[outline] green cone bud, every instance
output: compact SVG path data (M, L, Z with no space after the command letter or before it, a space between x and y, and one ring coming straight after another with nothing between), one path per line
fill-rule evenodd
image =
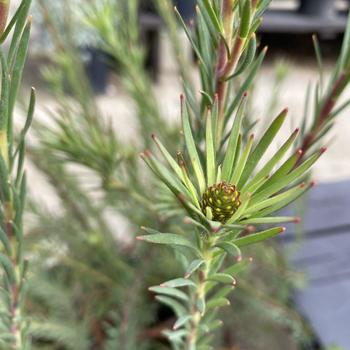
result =
M240 194L238 190L237 192L236 186L225 182L220 182L209 187L204 193L202 197L201 206L202 211L206 216L207 208L210 208L212 213L212 220L217 221L224 223L233 215L241 204L240 199L239 200Z

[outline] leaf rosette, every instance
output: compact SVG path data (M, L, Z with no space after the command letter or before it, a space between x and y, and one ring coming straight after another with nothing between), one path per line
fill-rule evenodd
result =
M185 144L185 150L184 155L178 152L177 157L173 158L159 139L154 134L152 136L165 161L161 162L149 151L144 152L141 156L159 180L167 186L193 221L200 225L209 233L221 234L232 231L232 225L237 225L243 227L248 224L278 224L288 222L293 222L297 219L274 214L295 200L307 191L313 183L306 180L308 172L312 166L326 149L322 148L316 151L299 164L302 150L290 153L297 138L299 129L294 130L275 153L261 165L261 160L279 132L286 118L287 109L283 110L271 123L258 142L254 142L254 135L250 135L244 145L241 131L246 95L244 95L228 135L227 145L223 145L216 141L217 111L216 102L209 108L206 118L206 127L205 148L197 147L189 116L189 110L183 97L181 98L182 112L182 127Z

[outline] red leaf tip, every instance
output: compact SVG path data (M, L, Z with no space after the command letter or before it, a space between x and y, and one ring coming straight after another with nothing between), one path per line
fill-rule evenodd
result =
M136 240L142 241L143 240L144 240L143 236L136 236Z
M301 218L299 217L295 217L294 219L294 223L299 224L301 222Z
M321 153L323 153L327 151L327 147L322 147L320 150Z

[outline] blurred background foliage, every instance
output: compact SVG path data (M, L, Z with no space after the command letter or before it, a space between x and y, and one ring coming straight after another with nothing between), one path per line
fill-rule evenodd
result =
M47 92L55 101L55 107L47 111L51 123L36 119L32 132L34 141L29 145L29 161L52 192L58 204L53 208L33 194L27 212L28 231L27 252L31 259L28 311L33 315L32 330L34 349L80 350L93 349L153 350L170 348L161 331L172 325L174 318L169 309L157 304L146 288L180 273L172 252L136 244L134 239L141 225L150 226L164 232L178 232L182 227L174 216L178 209L165 189L152 182L144 165L139 160L139 152L150 145L150 134L155 131L174 153L182 146L178 129L161 116L158 100L162 98L154 93L151 79L145 68L145 48L140 36L138 21L139 0L121 1L93 0L83 6L80 1L63 1L36 0L34 11L40 17L46 32L45 37L51 44L51 60L41 71ZM302 286L304 277L291 270L274 242L266 242L263 247L250 248L249 255L254 256L254 266L242 275L233 294L231 306L224 311L225 326L217 333L216 349L300 349L313 341L312 333L303 319L293 308L291 296L293 288ZM83 47L92 43L103 51L110 67L116 70L123 94L128 96L131 108L135 110L138 124L137 136L131 141L121 140L113 125L102 115L84 68ZM171 3L159 0L153 3L162 15L168 29L181 78L191 86L188 64L182 54L175 17L169 11ZM276 88L267 104L267 113L274 113L279 96L279 87L288 71L286 62L278 62L275 71ZM253 118L245 125L246 133L256 124ZM113 118L119 118L116 110Z

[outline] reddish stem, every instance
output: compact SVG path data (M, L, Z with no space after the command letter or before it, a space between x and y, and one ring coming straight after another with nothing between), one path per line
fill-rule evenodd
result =
M317 122L312 128L306 135L303 140L301 148L303 151L303 155L308 151L317 137L322 128L329 117L335 106L339 97L346 87L349 80L350 74L350 68L341 74L336 81L331 91L325 101L317 117ZM302 155L298 162L298 164L302 161Z

